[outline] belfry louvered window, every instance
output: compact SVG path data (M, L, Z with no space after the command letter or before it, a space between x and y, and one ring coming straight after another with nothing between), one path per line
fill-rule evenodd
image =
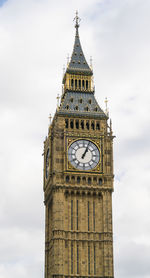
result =
M77 89L77 78L75 81L75 89Z
M81 80L79 80L79 89L81 89Z
M72 89L74 85L74 80L72 78L71 80L71 85Z
M82 82L82 89L84 89L85 83L83 79Z
M88 81L86 79L86 90L88 90Z

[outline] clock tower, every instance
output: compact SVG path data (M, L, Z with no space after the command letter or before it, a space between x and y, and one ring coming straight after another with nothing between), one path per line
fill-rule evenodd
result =
M45 278L95 277L104 278L114 278L113 265L113 245L112 222L112 208L113 176L113 137L111 123L108 124L109 119L108 114L103 112L95 98L95 91L93 83L93 72L86 60L81 45L79 37L79 18L76 13L75 22L76 31L73 52L63 77L63 91L60 103L57 108L55 115L49 127L48 134L44 143L44 188L45 218Z

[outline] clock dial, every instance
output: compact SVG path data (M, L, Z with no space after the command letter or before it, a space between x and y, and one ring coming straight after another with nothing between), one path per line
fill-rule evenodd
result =
M48 178L49 170L49 160L50 152L48 148L46 155L46 180Z
M68 152L68 158L71 164L76 168L80 170L90 170L96 167L100 159L100 154L99 150L96 145L92 142L88 140L77 140L70 145Z

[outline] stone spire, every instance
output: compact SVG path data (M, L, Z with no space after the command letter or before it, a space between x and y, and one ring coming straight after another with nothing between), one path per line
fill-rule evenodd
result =
M75 38L74 46L73 51L70 62L69 63L66 72L69 73L76 74L76 73L88 75L93 75L93 73L86 60L82 49L79 37L79 29L78 31L80 24L79 26L80 18L78 16L78 12L76 12L76 17L74 18L76 31Z

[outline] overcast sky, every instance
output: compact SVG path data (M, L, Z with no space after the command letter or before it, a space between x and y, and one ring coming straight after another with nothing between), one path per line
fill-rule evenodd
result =
M49 121L48 117L50 112L53 116L56 108L56 97L61 90L63 66L67 61L66 57L72 53L75 32L73 20L77 8L81 17L80 36L83 50L88 61L93 56L94 77L96 90L96 97L101 107L105 110L104 99L108 98L109 113L112 120L114 133L116 137L114 141L114 166L115 178L113 200L114 251L115 278L150 278L150 142L150 11L150 0L61 0L0 0L0 135L0 163L1 175L0 198L0 278L44 278L44 216L43 193L43 142L47 133Z

